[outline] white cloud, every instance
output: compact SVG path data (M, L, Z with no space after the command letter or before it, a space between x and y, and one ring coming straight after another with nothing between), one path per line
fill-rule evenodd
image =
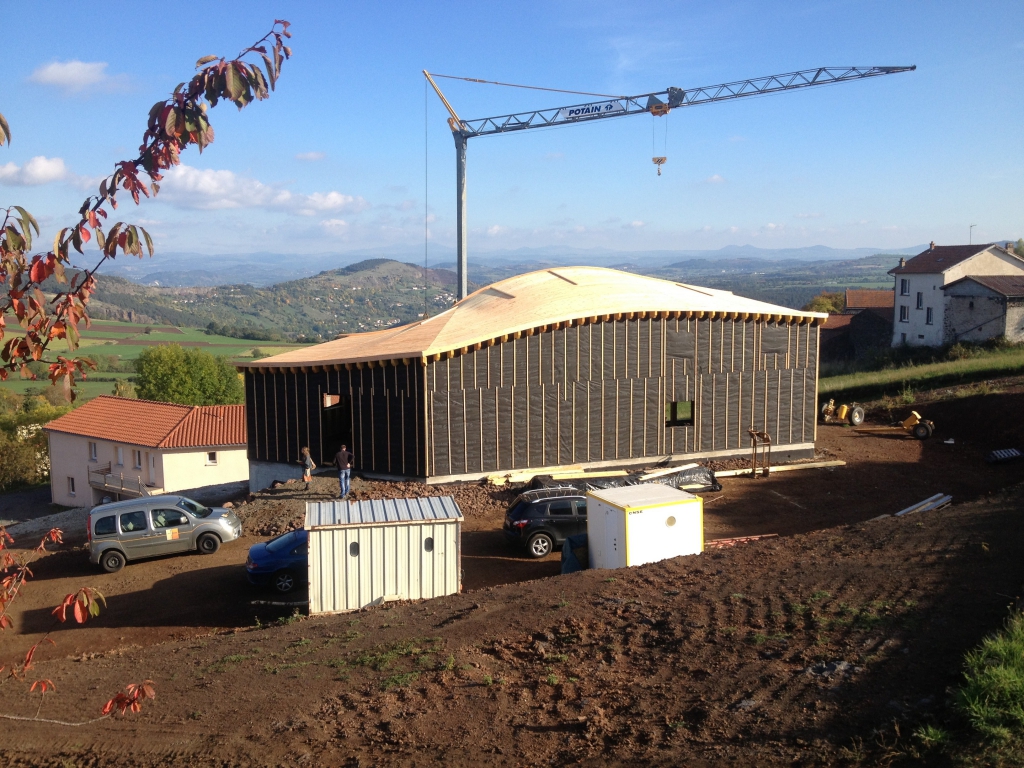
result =
M320 225L323 229L332 234L340 234L348 230L349 224L345 220L334 218L320 221Z
M499 225L492 225L486 229L487 236L498 236L506 233L509 231L507 227Z
M820 213L798 213L793 216L798 219L809 219L820 218L824 215Z
M726 182L725 178L718 174L714 174L703 181L709 184L722 184Z
M107 62L84 62L75 60L65 62L53 62L39 67L30 75L29 80L38 84L56 87L67 93L76 93L88 90L111 90L127 85L127 76L123 75L111 76L106 73Z
M198 169L184 164L166 171L159 198L177 207L210 210L257 208L273 209L308 216L320 213L356 213L370 207L363 198L343 194L335 191L305 195L265 184L256 179L240 176L229 170Z
M310 152L299 153L294 156L296 160L312 162L322 160L327 156L322 152L312 151Z
M644 221L635 220L623 225L622 225L624 229L641 228L647 225Z
M0 166L0 183L15 186L32 186L45 184L63 179L68 176L68 171L63 160L59 158L48 158L44 156L37 156L32 158L20 167L12 162Z

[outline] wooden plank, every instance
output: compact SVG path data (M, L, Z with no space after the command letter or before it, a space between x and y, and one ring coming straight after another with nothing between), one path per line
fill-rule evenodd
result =
M537 475L547 475L559 472L569 472L582 471L582 464L576 464L574 465L568 465L534 468L524 471L516 471L496 473L487 476L486 480L488 484L499 485L508 482L527 482Z
M817 468L821 468L845 466L847 462L840 460L832 461L812 462L801 464L774 466L770 467L769 473L773 474L780 472ZM740 469L738 470L727 470L715 473L715 478L749 475L752 471L749 469Z
M623 477L628 475L627 470L605 470L607 471L589 472L584 471L568 472L560 472L550 473L551 478L559 480L568 479L598 478L601 477ZM547 473L534 473L537 474L549 474Z
M694 462L675 467L666 468L653 471L640 476L639 480L647 480L652 478L664 476L691 469L700 466L698 463Z

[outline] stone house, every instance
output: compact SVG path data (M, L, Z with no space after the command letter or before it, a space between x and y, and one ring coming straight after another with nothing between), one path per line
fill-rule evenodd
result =
M175 492L198 491L200 496L213 491L245 490L247 483L245 405L192 406L106 396L100 396L45 425L49 443L52 502L66 506L92 506L106 499L115 500Z
M971 275L946 285L943 289L946 299L946 309L944 323L945 338L951 343L959 341L980 342L1003 336L1009 341L1024 342L1024 275L1014 276L979 276Z

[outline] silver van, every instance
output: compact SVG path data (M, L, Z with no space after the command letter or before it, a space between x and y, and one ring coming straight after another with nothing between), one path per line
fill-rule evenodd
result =
M168 554L196 550L203 554L215 554L222 542L236 540L241 534L241 522L232 510L218 507L210 508L183 496L165 495L103 504L91 510L88 523L88 540L91 563L100 565L107 572L115 572L121 569L127 561Z

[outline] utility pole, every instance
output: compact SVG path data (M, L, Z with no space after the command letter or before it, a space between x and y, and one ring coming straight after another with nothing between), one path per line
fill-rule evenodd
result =
M969 228L969 244L973 244L973 229L978 225L974 224L971 224Z
M466 170L466 151L469 138L530 129L578 124L595 120L637 114L667 115L672 109L823 85L828 85L916 70L916 66L885 66L881 67L825 67L690 89L668 88L663 91L626 97L592 94L609 100L465 121L460 118L427 71L422 72L449 113L448 124L453 134L456 149L457 235L457 300L465 298L468 291L468 276ZM489 81L445 75L434 76L484 83ZM507 83L495 83L499 85L514 85Z

